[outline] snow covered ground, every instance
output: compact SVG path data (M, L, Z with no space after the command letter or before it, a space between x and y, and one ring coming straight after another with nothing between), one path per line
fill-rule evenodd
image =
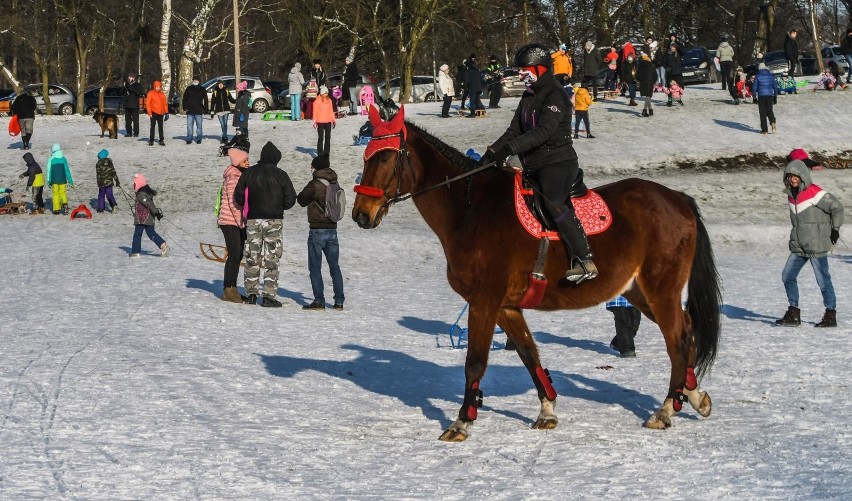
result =
M723 332L717 364L702 385L713 396L713 414L705 419L685 409L666 432L640 426L659 405L667 390L669 364L659 330L645 318L637 338L638 358L621 360L608 347L614 323L602 306L582 311L526 314L558 393L559 426L550 432L529 429L539 409L534 387L516 355L500 349L506 338L498 333L483 387L486 402L467 442L449 445L436 439L455 418L462 401L464 350L451 349L448 332L464 303L446 284L443 251L411 203L395 205L378 230L363 231L347 218L339 226L347 301L345 311L305 312L300 306L312 300L306 262L307 216L298 206L285 215L280 295L286 306L270 309L221 302L222 265L200 258L197 241L222 243L213 214L213 201L226 163L217 154L218 123L205 119L205 143L185 145L183 116L166 122L167 145L148 147L142 140L101 138L91 117L41 117L36 120L32 154L45 166L53 142L63 145L77 185L69 194L72 208L97 196L94 164L100 148L109 149L125 187L137 171L146 175L166 216L156 227L172 246L173 256L160 259L147 239L141 260L127 259L133 227L127 203L119 193L119 212L74 222L63 216L0 216L0 334L0 499L495 499L848 499L852 488L852 402L848 377L852 347L852 231L841 228L841 241L831 259L840 327L814 330L824 308L811 269L805 267L800 278L804 324L796 330L772 325L787 307L779 274L786 258L789 221L781 184L781 165L707 167L721 157L762 154L780 158L796 146L839 160L850 160L852 93L803 93L778 99L778 135L760 136L756 105L732 106L716 85L688 87L682 108L657 107L654 118L642 118L623 101L595 103L590 114L596 139L575 141L590 186L629 176L650 178L696 197L711 234L724 287ZM407 117L459 149L483 150L507 125L517 99L507 99L485 119L438 119L439 104L407 105ZM309 179L315 134L309 123L254 121L250 125L255 158L266 139L275 142L298 191ZM332 132L332 163L349 190L362 166L363 147L348 145L364 119L347 117ZM16 175L24 170L18 139L0 151L0 184L24 189ZM852 207L852 174L840 169L814 172L814 180Z

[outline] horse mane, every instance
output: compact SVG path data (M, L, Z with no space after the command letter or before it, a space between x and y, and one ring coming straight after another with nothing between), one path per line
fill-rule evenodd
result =
M461 167L463 171L468 171L477 166L475 161L463 153L434 136L412 122L406 121L406 126L410 131L412 130L420 137L449 159L453 163Z

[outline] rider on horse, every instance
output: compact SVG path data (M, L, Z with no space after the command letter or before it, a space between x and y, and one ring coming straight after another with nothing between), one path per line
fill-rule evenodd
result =
M514 66L519 68L519 75L528 86L517 108L511 124L503 135L491 145L481 159L481 163L495 162L500 167L510 155L518 155L523 166L525 176L530 180L543 199L543 207L554 224L565 247L571 264L565 275L566 280L579 283L599 275L584 231L569 200L569 193L579 171L578 157L572 145L571 132L571 105L567 95L552 75L550 51L543 44L533 43L521 47L515 55Z

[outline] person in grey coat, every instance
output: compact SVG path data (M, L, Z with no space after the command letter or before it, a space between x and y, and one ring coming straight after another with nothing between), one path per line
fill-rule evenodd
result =
M305 79L301 71L301 64L296 62L288 75L289 93L291 104L291 121L296 121L301 119L300 102L305 83Z
M736 87L733 80L735 72L734 58L735 52L727 40L727 37L722 37L721 42L717 49L717 55L719 61L722 84L722 90L728 89L731 95L733 100L736 100Z
M246 138L248 137L248 124L250 109L250 93L247 89L247 81L241 81L236 85L237 95L236 102L233 111L232 125Z
M776 324L784 326L800 326L799 293L797 283L797 277L805 263L810 262L823 297L823 302L826 309L823 318L815 327L836 327L836 298L829 270L828 255L839 238L839 230L843 222L844 209L840 201L833 195L812 182L810 171L805 163L800 160L795 160L788 163L784 172L785 193L787 194L792 226L789 243L790 255L782 272L782 280L784 284L789 304L786 314L780 319L776 320Z

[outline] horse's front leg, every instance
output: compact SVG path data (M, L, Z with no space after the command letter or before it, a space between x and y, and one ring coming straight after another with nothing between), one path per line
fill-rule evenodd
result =
M497 323L504 331L509 339L514 343L518 354L531 376L538 392L538 397L540 401L540 411L537 418L532 427L536 429L554 429L558 423L558 419L555 413L555 407L557 394L553 388L548 371L541 366L537 347L521 310L515 307L504 306L498 312Z
M492 304L482 301L469 301L470 306L468 320L468 345L465 366L465 374L466 378L464 398L457 420L438 438L443 441L458 442L464 441L468 436L468 428L478 416L478 410L482 405L483 394L480 388L480 382L485 372L495 328L498 302L492 299L488 299Z

